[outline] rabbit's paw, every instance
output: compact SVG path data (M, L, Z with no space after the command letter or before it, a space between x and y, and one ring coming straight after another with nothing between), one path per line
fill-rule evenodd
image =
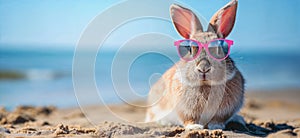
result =
M185 126L185 129L188 130L192 130L203 129L203 126L199 124L189 124Z

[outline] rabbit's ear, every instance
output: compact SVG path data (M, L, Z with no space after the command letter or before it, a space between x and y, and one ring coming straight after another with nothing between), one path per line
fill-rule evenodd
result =
M227 4L227 5L222 8L211 18L210 23L208 29L208 31L212 31L218 33L219 36L220 34L220 37L224 38L228 36L233 28L235 21L237 8L238 2L237 0L232 0L232 1Z
M192 35L197 31L203 31L202 26L199 20L195 14L190 10L188 9L175 4L172 4L170 8L170 12L173 23L176 29L181 36L187 39L189 39L191 35Z

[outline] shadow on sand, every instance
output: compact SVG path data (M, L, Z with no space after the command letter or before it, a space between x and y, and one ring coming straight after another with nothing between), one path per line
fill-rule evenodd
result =
M253 136L265 137L269 135L270 134L275 133L282 130L291 130L291 131L287 131L283 132L288 134L285 135L293 136L297 136L297 134L292 131L296 128L294 128L294 127L284 123L280 124L276 124L273 122L265 122L260 125L257 125L252 123L242 124L238 122L229 122L226 127L226 130L235 132L236 133L242 133Z

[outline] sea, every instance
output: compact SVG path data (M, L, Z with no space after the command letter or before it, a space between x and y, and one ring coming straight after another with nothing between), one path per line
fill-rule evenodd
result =
M74 83L74 70L78 70L73 67L75 49L36 49L25 49L27 48L17 49L1 48L0 53L0 106L10 109L20 105L26 105L41 106L52 105L63 108L74 107L78 106L79 104L90 105L102 103L107 104L122 102L129 100L138 100L138 98L145 99L150 88L168 68L170 68L178 58L176 51L170 51L170 55L166 56L160 53L150 52L140 54L138 58L116 58L117 51L111 50L106 50L98 51L95 59L94 66L92 66L93 74L93 78L88 80L95 80L91 82L84 79L81 80L84 88L80 90L76 87L77 83ZM246 81L246 91L260 90L273 92L273 90L284 89L300 89L300 54L293 52L288 53L280 52L253 52L245 51L243 52L234 52L231 55L237 66L244 76ZM83 61L89 59L82 57ZM133 54L128 51L128 55ZM87 50L86 55L90 54ZM19 77L10 77L15 75ZM96 86L95 89L90 87ZM134 94L138 96L131 96Z

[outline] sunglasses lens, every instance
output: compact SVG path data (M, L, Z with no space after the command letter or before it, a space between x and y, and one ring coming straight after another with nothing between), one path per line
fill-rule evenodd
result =
M181 57L182 58L186 60L191 60L195 57L197 53L199 48L197 43L193 41L189 40L186 40L182 41L179 45L178 51Z
M222 59L226 57L228 55L229 49L228 43L224 40L215 40L211 42L210 42L208 46L208 48L210 55L217 59Z

